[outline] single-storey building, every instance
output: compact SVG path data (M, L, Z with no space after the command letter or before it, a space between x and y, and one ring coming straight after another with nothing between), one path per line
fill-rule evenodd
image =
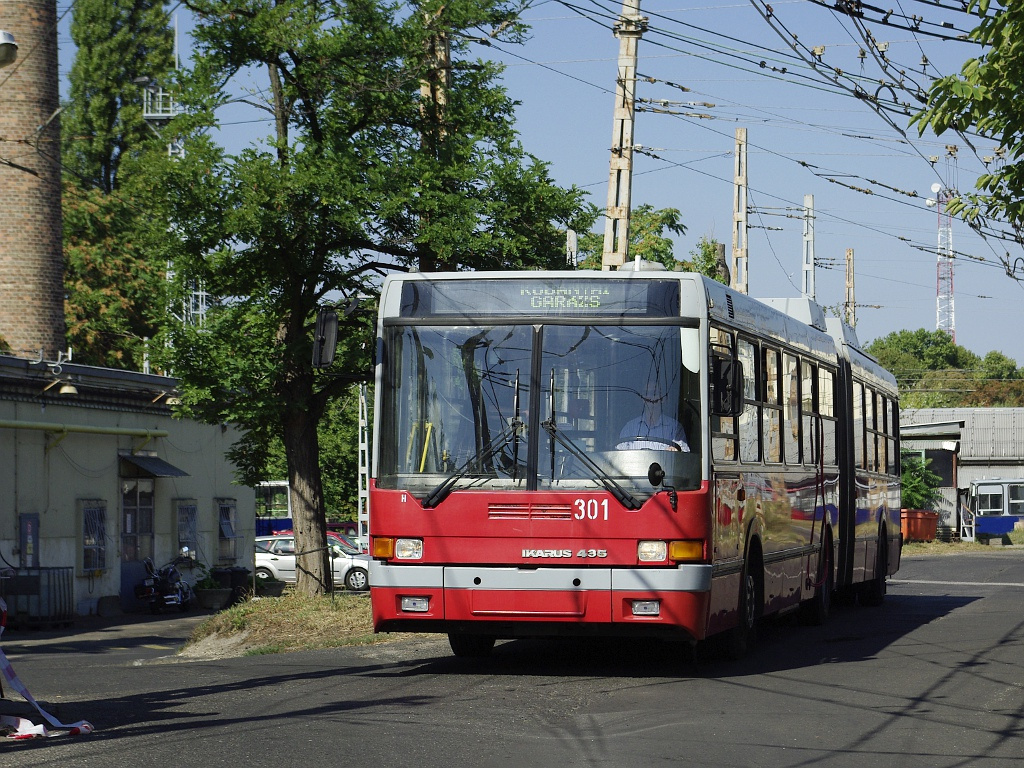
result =
M202 566L252 570L255 503L253 489L234 483L233 467L225 454L239 435L230 425L211 425L172 416L176 381L170 377L78 365L63 361L30 360L0 355L0 576L0 592L9 604L12 622L65 623L80 615L143 608L135 601L134 588L144 577L145 557L161 566L187 546ZM202 574L202 568L184 569L184 578L193 582Z
M962 536L969 517L963 509L972 483L992 478L1024 478L1024 408L932 408L900 410L901 443L903 450L919 451L928 462L928 468L942 478L940 490L942 497L935 510L940 514L939 523L940 536Z

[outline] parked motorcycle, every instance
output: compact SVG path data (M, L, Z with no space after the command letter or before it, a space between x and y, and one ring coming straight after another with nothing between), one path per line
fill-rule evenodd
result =
M185 563L192 564L192 558L185 547L181 554L172 561L157 569L152 559L147 557L143 562L148 576L135 589L136 599L148 602L153 613L160 613L164 608L176 606L183 612L187 610L192 599L193 594L191 586L182 578L178 566Z

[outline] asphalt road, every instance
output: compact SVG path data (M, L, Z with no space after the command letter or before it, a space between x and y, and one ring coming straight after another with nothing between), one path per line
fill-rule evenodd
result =
M687 660L680 647L656 642L537 640L500 643L492 659L468 663L451 656L445 640L420 638L364 647L209 661L183 660L173 654L198 618L175 616L114 626L77 626L71 634L7 633L0 643L32 693L65 722L87 718L98 730L89 736L0 743L0 766L154 766L271 768L345 766L559 766L899 766L1019 766L1024 749L1024 550L905 560L882 608L838 607L825 627L804 627L789 619L765 626L756 652L741 662ZM0 714L27 714L24 701L0 700Z

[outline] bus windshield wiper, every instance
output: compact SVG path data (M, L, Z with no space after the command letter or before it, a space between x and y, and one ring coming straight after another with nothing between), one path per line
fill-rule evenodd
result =
M596 479L627 509L636 510L640 509L642 505L636 498L623 488L583 451L557 429L554 418L541 422L541 427L556 441L593 474Z
M471 468L478 467L489 461L498 449L503 447L520 434L524 423L517 417L513 418L508 427L502 429L498 435L474 454L448 477L429 492L421 502L422 508L434 508L447 498L459 480L471 473Z

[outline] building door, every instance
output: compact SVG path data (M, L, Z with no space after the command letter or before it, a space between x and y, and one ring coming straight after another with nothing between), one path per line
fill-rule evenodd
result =
M153 557L154 503L154 479L143 477L129 478L121 477L121 587L120 592L122 609L128 611L137 610L143 606L135 597L133 588L145 578L146 572L143 560Z

